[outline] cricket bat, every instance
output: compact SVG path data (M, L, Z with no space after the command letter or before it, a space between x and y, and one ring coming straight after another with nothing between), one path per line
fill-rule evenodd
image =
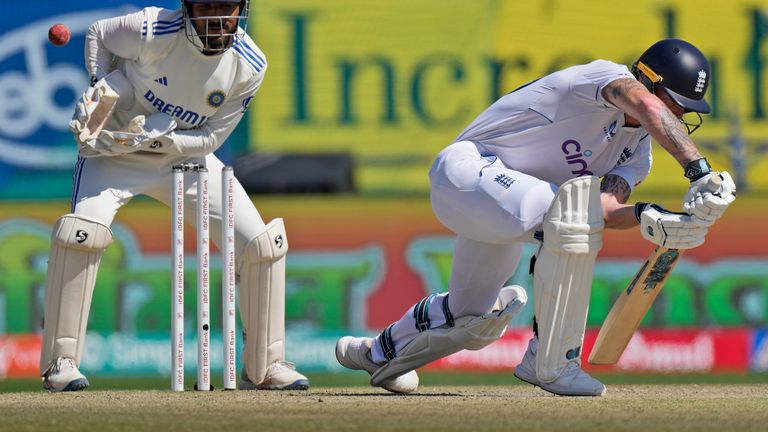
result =
M643 318L651 306L683 252L679 250L658 246L650 255L611 309L600 330L589 357L589 363L597 365L615 364L620 358Z
M606 365L615 364L620 358L648 310L661 290L666 280L684 251L658 246L651 254L612 307L599 332L589 358L589 363L597 365ZM713 176L708 182L707 187L713 193L719 189L722 179L718 176Z

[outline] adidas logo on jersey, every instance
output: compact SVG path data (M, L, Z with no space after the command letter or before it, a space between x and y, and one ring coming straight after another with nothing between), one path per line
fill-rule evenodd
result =
M166 76L164 76L154 80L154 82L158 83L164 86L166 86L168 85L168 81Z

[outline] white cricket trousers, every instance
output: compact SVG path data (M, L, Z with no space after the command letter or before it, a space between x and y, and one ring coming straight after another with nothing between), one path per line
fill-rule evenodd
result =
M431 202L434 213L443 224L457 234L448 292L429 297L408 310L402 318L376 337L372 352L373 361L380 362L389 359L427 327L436 327L446 323L446 310L442 303L447 294L450 318L472 315L480 315L489 311L503 286L514 273L519 263L523 243L534 242L533 235L540 226L557 190L557 186L507 167L495 156L481 152L473 142L463 141L448 146L437 157L429 173Z
M120 208L137 195L146 195L159 201L170 207L172 191L172 166L184 162L204 164L209 172L209 186L210 238L214 244L220 245L222 204L221 199L221 172L224 164L213 154L197 158L135 153L129 155L109 157L79 158L73 178L72 205L72 212L94 218L109 226ZM247 243L265 230L265 224L250 198L237 180L235 180L234 201L236 248L236 257L240 258ZM197 173L188 171L185 175L185 196L184 209L186 223L196 226L195 210L197 205ZM170 213L166 218L155 223L171 225Z

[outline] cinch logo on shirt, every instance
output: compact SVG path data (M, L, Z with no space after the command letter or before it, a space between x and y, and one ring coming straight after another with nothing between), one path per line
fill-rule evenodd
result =
M588 164L582 157L590 157L593 153L589 150L585 150L582 154L580 143L574 140L567 140L562 145L562 151L566 156L565 158L568 164L575 166L571 173L577 176L594 175L591 171L587 170Z
M202 125L208 117L206 116L202 116L195 112L187 110L182 107L168 103L158 97L149 89L144 96L146 100L152 104L152 106L156 108L158 112L162 112L172 117L175 117L186 123L196 126Z

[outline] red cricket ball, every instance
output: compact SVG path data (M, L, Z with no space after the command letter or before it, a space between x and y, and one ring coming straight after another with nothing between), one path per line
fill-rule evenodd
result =
M58 46L62 46L67 44L71 37L71 31L65 24L57 23L50 27L48 34L49 41L53 44Z

